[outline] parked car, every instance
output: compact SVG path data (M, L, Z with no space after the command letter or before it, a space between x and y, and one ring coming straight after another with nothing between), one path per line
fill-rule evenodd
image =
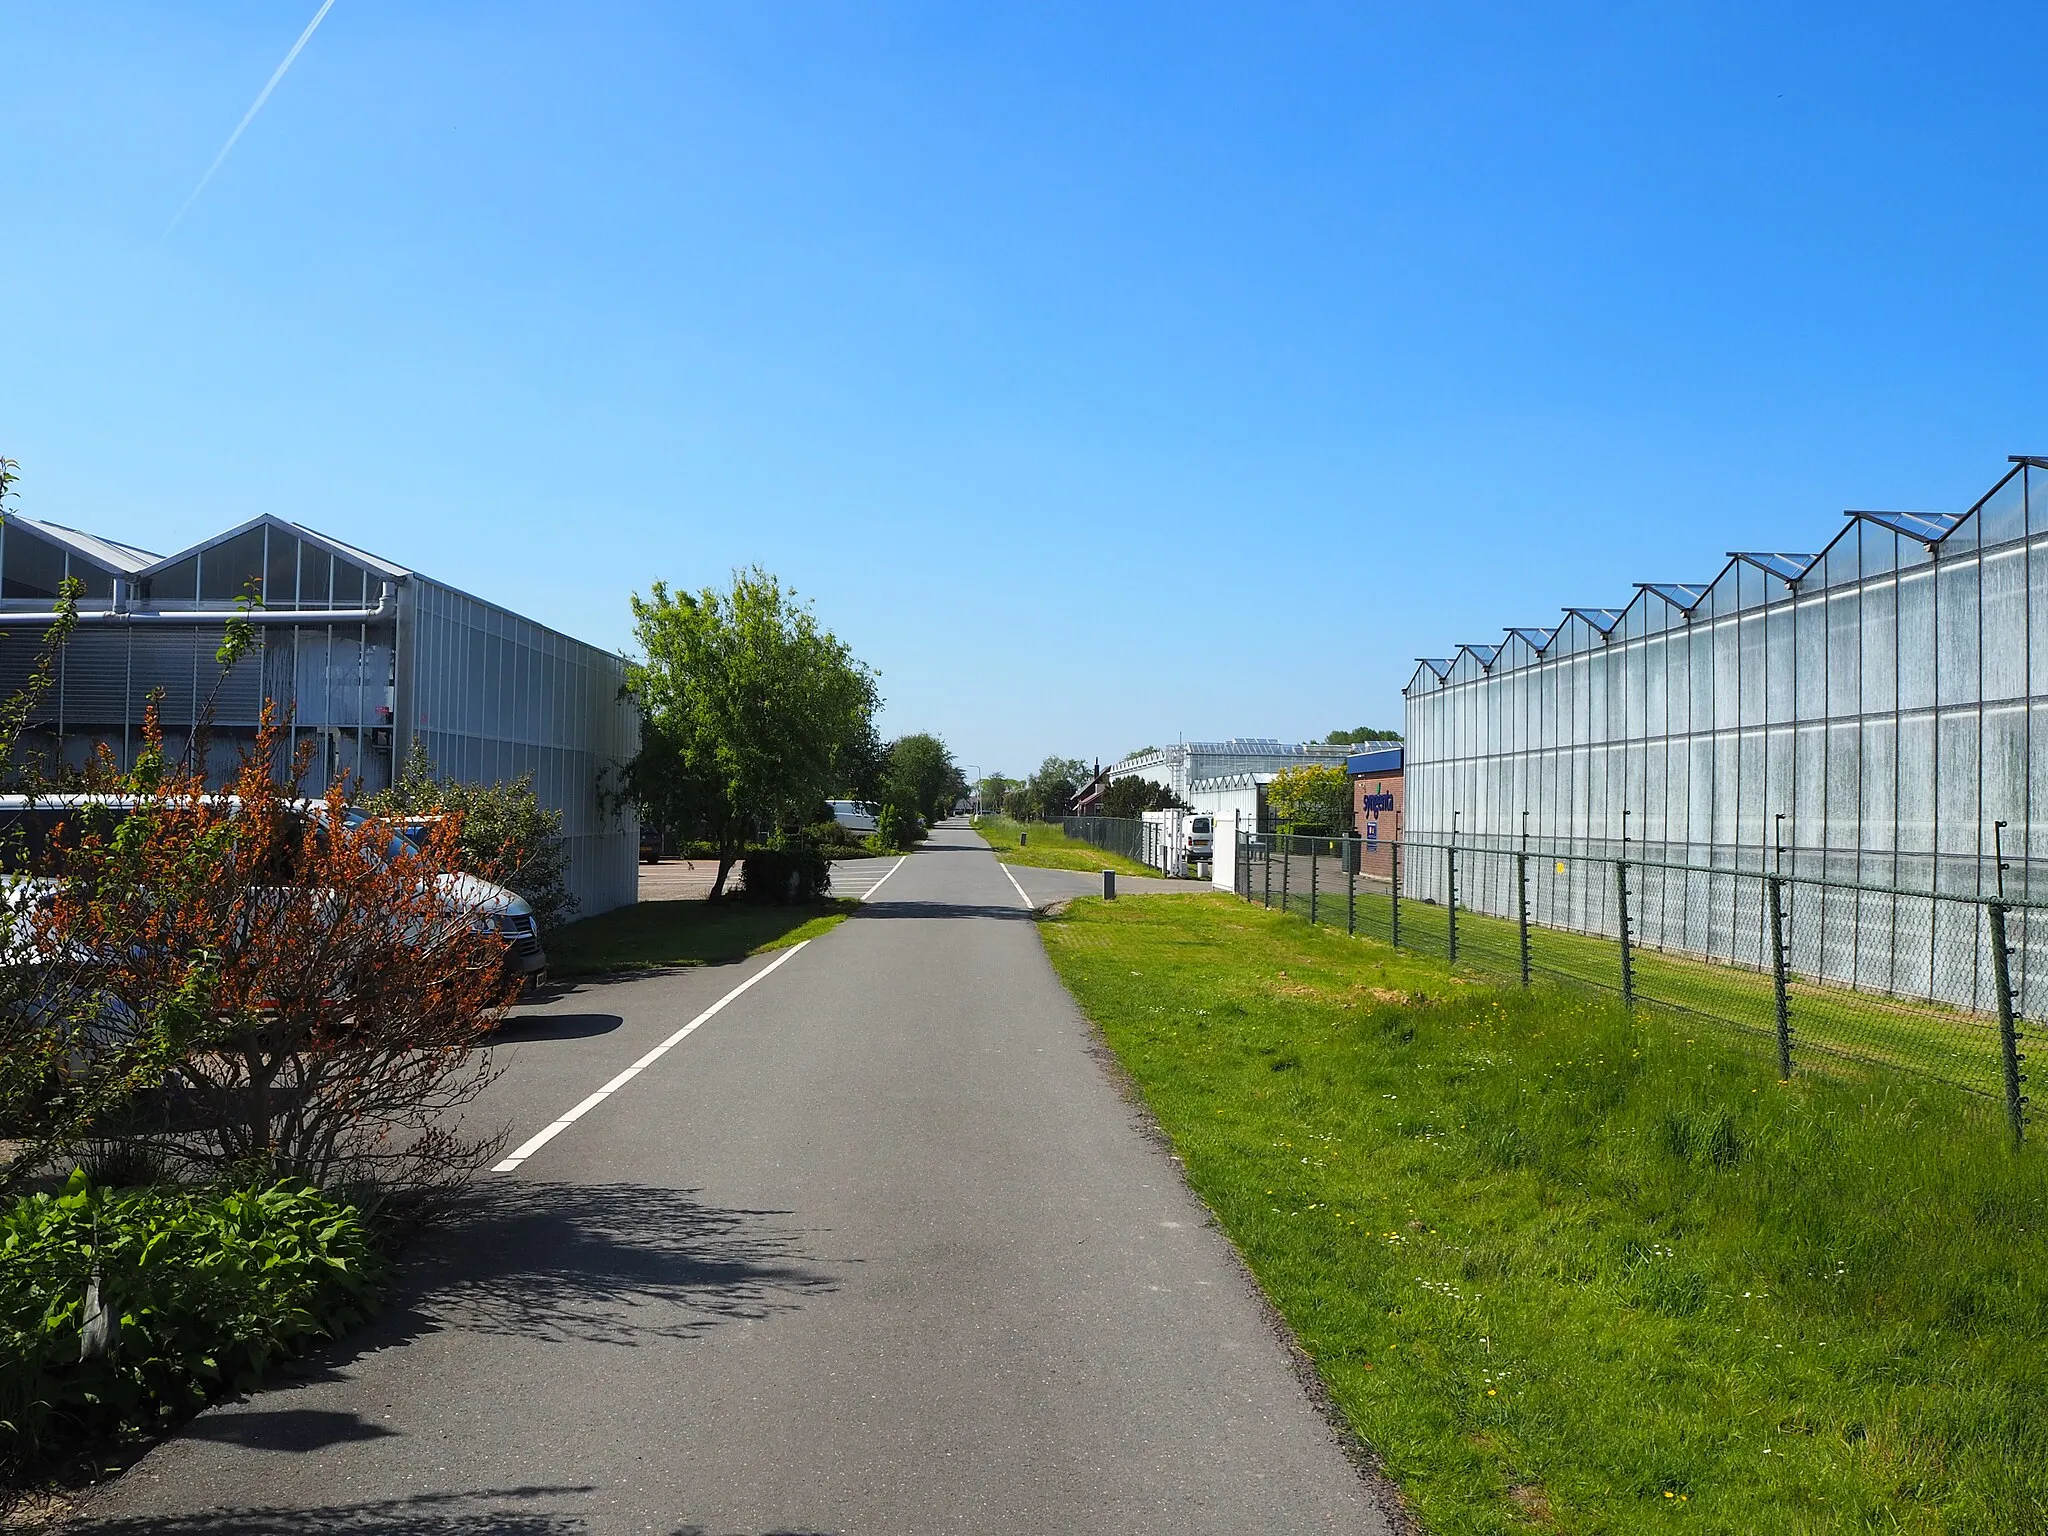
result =
M86 815L101 814L117 825L139 804L134 798L101 794L63 794L33 797L0 794L0 871L4 871L9 901L33 901L51 882L50 876L35 873L49 853L64 842L68 831ZM467 873L444 873L436 876L438 903L444 912L463 915L489 928L504 942L509 973L536 984L545 979L547 961L532 907L515 892ZM388 861L414 856L435 817L381 818L351 807L343 811L344 826L353 829L375 822L392 828L382 852ZM327 815L326 801L300 801L299 813L320 820ZM226 798L232 815L235 801Z

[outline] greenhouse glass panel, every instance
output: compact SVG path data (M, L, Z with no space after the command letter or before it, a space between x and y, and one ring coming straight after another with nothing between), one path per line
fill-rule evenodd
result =
M297 569L300 540L277 527L270 528L262 593L263 606L273 609L289 609L297 606Z
M1861 774L1862 800L1860 815L1861 844L1866 850L1890 852L1896 843L1896 721L1889 719L1869 719L1862 723Z
M2019 545L1982 558L1981 626L1983 696L1987 701L2022 697L2027 685L2027 550Z
M2012 475L1986 498L1977 511L1976 518L1981 542L1986 548L2024 537L2026 530L2026 497L2024 477L2016 466Z
M1933 571L1919 571L1902 574L1896 588L1898 639L1898 708L1909 710L1931 707L1935 701L1934 678L1935 644Z
M1733 726L1738 720L1740 679L1737 620L1718 620L1713 627L1714 684L1711 708L1714 727Z
M1738 750L1737 814L1734 838L1741 847L1750 848L1760 846L1766 824L1766 737L1762 730L1749 730L1740 734Z
M1927 713L1901 718L1898 724L1897 789L1898 803L1898 847L1902 852L1919 853L1932 852L1934 844L1935 774L1935 741L1933 717Z
M1740 618L1738 631L1740 723L1744 725L1761 725L1766 718L1766 614L1747 613Z
M1793 846L1803 849L1819 848L1824 842L1826 795L1826 741L1825 726L1803 725L1797 729L1795 739L1795 782L1791 821Z
M264 549L265 527L259 525L200 552L200 600L206 602L230 602L254 590L259 592L265 572Z
M1936 852L1945 855L1975 855L1978 849L1979 815L1979 763L1982 722L1977 709L1944 712L1939 718L1938 731Z
M2002 819L2010 827L2023 826L2027 812L2027 713L2024 705L2007 705L1983 710L1981 776L1982 789L1981 822L1986 826Z
M16 521L7 521L0 534L0 576L0 596L17 600L54 601L65 575L65 551L31 532Z
M1855 588L1829 595L1826 601L1828 632L1828 713L1832 718L1858 713L1860 675L1859 634L1860 624L1860 597Z
M1794 609L1790 603L1777 603L1766 612L1766 718L1771 724L1789 722L1794 718L1795 659L1793 652L1794 630Z
M1858 520L1858 533L1861 549L1861 565L1865 579L1894 571L1897 563L1897 535L1891 531L1865 520Z
M1860 599L1861 709L1864 713L1893 711L1897 706L1896 588L1889 580L1865 584Z
M1975 560L1938 565L1936 578L1937 654L1936 661L1938 704L1946 706L1976 702L1979 697L1979 616L1980 568Z
M1858 825L1861 803L1860 729L1855 721L1835 723L1828 728L1825 845L1830 848L1853 849L1858 845Z
M1797 718L1803 721L1820 719L1825 715L1827 674L1826 617L1825 599L1812 598L1800 601L1795 607L1795 687Z

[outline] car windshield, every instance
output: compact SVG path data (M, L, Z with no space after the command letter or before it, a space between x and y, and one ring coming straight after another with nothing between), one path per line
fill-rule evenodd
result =
M393 834L383 851L385 858L389 861L416 855L420 849L414 838L422 835L419 829L401 828ZM343 812L343 825L352 831L375 819L363 811L351 808Z

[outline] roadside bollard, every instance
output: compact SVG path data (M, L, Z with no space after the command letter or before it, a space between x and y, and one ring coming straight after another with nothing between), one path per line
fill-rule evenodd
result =
M1115 874L1113 870L1105 869L1102 873L1102 880L1103 896L1105 900L1116 900Z
M1019 847L1028 846L1028 830L1020 830L1019 837Z

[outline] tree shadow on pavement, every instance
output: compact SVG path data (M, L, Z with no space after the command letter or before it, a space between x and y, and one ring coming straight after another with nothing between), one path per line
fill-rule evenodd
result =
M864 905L848 920L855 921L886 919L924 918L937 920L977 918L1030 921L1035 913L1015 905L990 905L927 901L899 901L886 899Z
M535 1504L585 1500L596 1491L593 1484L507 1488L465 1493L423 1493L406 1497L324 1505L228 1505L180 1515L127 1516L95 1521L88 1511L64 1527L67 1536L279 1536L303 1532L337 1536L583 1536L591 1529L582 1515L537 1508ZM784 1529L758 1532L730 1532L688 1523L671 1529L666 1536L835 1536L832 1532Z
M339 1443L391 1437L396 1431L363 1419L355 1412L305 1409L245 1410L202 1415L184 1427L183 1437L235 1445L250 1449L297 1452L315 1450Z
M473 1493L426 1493L408 1497L321 1506L227 1506L181 1515L151 1514L94 1521L89 1513L64 1527L68 1536L279 1536L287 1532L333 1533L337 1536L575 1536L588 1528L580 1517L504 1506L517 1501L529 1502L561 1496L586 1496L594 1490L588 1485L553 1487L520 1487Z
M703 1202L694 1192L633 1184L571 1185L518 1181L488 1186L423 1246L410 1288L411 1312L441 1327L519 1337L632 1345L650 1338L685 1338L729 1321L759 1319L796 1308L809 1296L833 1290L838 1283L805 1250L805 1235L782 1224L789 1212L726 1207Z

